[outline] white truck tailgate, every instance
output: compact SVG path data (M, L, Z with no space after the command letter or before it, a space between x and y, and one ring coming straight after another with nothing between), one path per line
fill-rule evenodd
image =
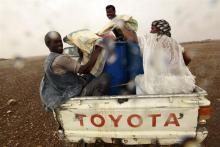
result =
M196 132L198 113L199 106L206 102L205 94L193 93L195 94L175 95L155 95L131 96L97 97L84 97L72 99L58 109L56 111L56 118L61 125L64 131L65 139L66 139L72 142L77 142L82 139L86 142L90 143L94 143L98 138L105 142L112 143L116 138L121 139L124 144L149 144L157 139L162 144L172 144L181 141L184 137L195 136ZM121 100L127 100L122 103L118 102L119 98Z

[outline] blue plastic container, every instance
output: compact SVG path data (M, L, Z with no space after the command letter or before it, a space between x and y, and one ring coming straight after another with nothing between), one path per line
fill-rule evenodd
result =
M104 72L108 74L110 78L110 84L109 95L116 95L120 94L120 90L121 91L123 86L119 86L119 85L124 84L128 82L127 63L127 43L125 42L119 42L115 43L114 51L116 56L115 56L116 58L114 62L110 64L108 63L107 62L104 68Z
M144 73L143 66L143 60L140 49L139 45L137 43L129 42L127 44L127 51L126 49L127 57L127 68L130 81L131 80L135 79L136 76L140 74L143 74Z
M110 78L110 86L109 95L119 95L123 89L123 87L126 91L125 86L122 86L122 84L126 84L127 83L131 80L135 80L134 79L137 75L142 74L144 73L143 68L143 62L139 46L138 45L138 44L130 42L116 42L115 44L114 51L116 56L116 60L113 63L109 64L107 62L104 68L104 72L108 74ZM133 89L129 89L129 93L131 94L135 94L135 86Z

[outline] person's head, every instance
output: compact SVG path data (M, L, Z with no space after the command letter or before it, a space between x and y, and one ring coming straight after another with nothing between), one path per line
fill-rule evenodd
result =
M109 5L107 6L106 7L106 14L109 19L113 19L116 15L116 11L114 6L113 5Z
M159 35L168 35L166 36L171 37L171 32L170 34L171 28L168 22L167 21L162 19L163 20L157 20L153 21L151 25L151 29L150 33L155 33Z
M63 45L61 36L58 32L54 31L51 31L46 34L44 39L45 41L46 46L48 47L51 52L59 53L62 54L63 52Z

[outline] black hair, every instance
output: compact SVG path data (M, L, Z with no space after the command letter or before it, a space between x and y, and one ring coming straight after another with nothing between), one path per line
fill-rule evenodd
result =
M115 6L111 5L107 5L106 8L107 9L111 9L115 11Z

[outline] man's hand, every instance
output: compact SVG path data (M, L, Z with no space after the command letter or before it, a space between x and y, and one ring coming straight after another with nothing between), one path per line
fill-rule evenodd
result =
M121 30L126 39L132 42L137 43L138 43L138 39L136 33L136 32L129 30L128 29L124 27L125 28L121 28Z
M84 74L88 74L91 70L95 64L98 57L102 49L102 47L96 45L92 53L88 62L89 63L85 63L87 64L81 66L79 69L78 73Z

